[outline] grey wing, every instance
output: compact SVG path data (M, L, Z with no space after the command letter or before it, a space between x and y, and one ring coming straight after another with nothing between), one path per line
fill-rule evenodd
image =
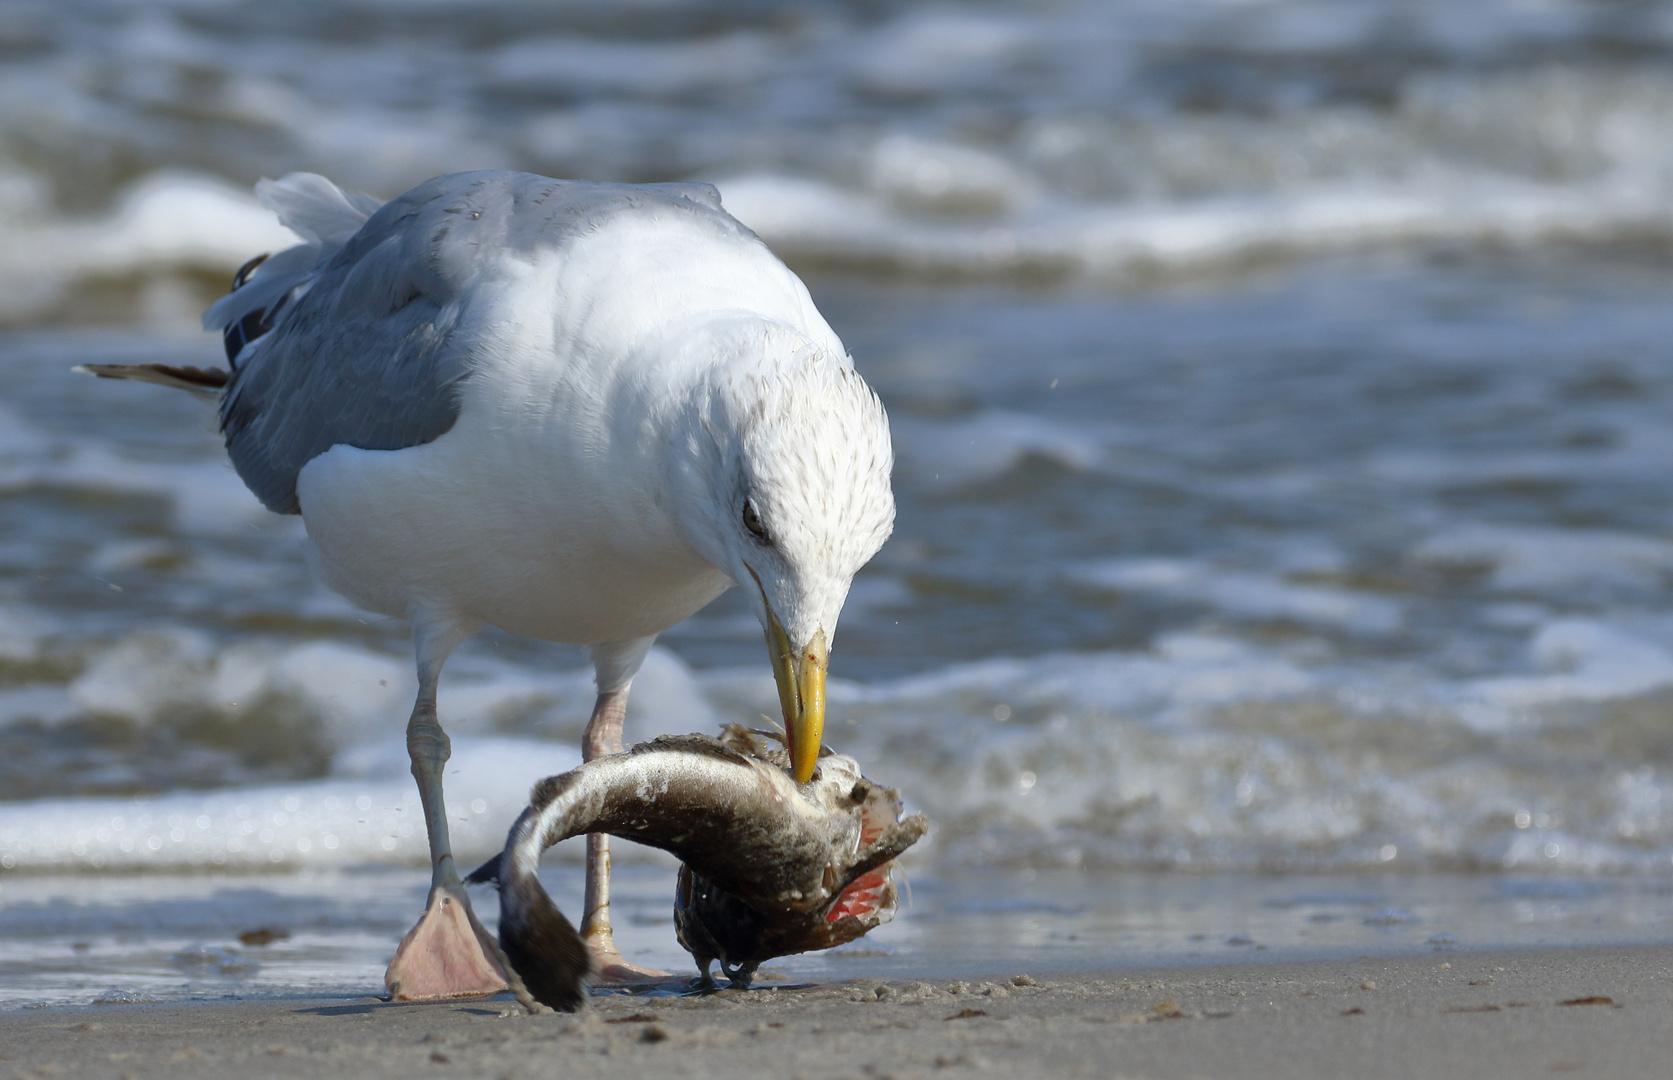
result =
M471 369L471 335L458 333L478 284L502 259L561 249L570 241L618 214L693 215L724 235L755 241L753 234L721 210L716 189L704 184L620 185L565 181L507 171L438 176L377 209L346 241L314 227L315 243L278 254L206 315L206 324L231 331L253 317L254 340L228 338L234 371L220 410L227 448L240 477L270 510L298 514L297 476L308 461L336 445L390 451L433 441L451 429L460 411L459 388ZM370 205L335 206L336 188L326 187L297 196L331 212L320 216L337 228Z
M238 370L222 404L222 423L228 451L241 478L269 509L281 513L300 513L296 487L301 467L336 444L372 450L394 450L430 442L451 430L460 410L453 387L465 376L462 359L447 347L458 310L418 297L381 317L337 319L310 302L308 294Z
M415 192L384 206L345 242L318 255L310 266L292 266L254 278L244 289L276 293L227 309L221 317L234 329L242 308L262 302L274 323L234 358L234 372L220 409L227 450L240 477L270 511L298 514L297 478L304 465L337 444L373 450L394 450L427 443L450 431L459 413L456 385L465 377L467 357L450 343L467 295L435 273L421 211L434 199L414 199ZM274 263L320 251L317 244L275 256ZM222 302L239 300L241 289Z

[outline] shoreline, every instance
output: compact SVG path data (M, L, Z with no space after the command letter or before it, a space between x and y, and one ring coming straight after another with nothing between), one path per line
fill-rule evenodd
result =
M1108 968L1078 973L999 972L988 978L774 982L687 998L658 993L595 992L590 1007L579 1014L525 1016L509 996L436 1004L393 1004L366 997L290 998L204 1003L59 1007L0 1015L0 1075L88 1077L337 1077L480 1076L508 1080L556 1075L627 1077L733 1074L826 1078L984 1074L1178 1078L1209 1076L1255 1078L1585 1075L1631 1077L1657 1075L1673 1042L1673 944L1452 951L1416 955Z

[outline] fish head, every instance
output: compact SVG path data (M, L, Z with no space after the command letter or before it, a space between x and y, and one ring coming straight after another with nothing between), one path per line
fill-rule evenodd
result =
M795 785L781 775L775 783L788 794L782 807L826 837L823 866L817 868L817 885L805 886L792 898L728 891L690 862L683 865L675 905L676 932L682 945L703 963L704 959L718 959L726 970L751 971L756 964L778 956L828 948L852 941L893 918L898 906L898 891L893 879L894 859L924 834L928 824L921 813L903 818L899 792L865 778L855 758L826 751L821 755L819 770L809 782ZM730 725L721 742L744 756L782 761L786 753L739 726Z

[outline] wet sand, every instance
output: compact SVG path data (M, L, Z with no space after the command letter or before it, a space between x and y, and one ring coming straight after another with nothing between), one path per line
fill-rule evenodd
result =
M1673 945L1571 948L1119 970L1072 975L1005 972L988 979L776 984L697 997L603 994L582 1014L526 1016L508 998L433 1005L393 1005L368 998L55 1008L0 1016L0 1077L410 1077L642 1077L720 1075L826 1078L989 1074L1152 1078L1471 1077L1475 1080L1559 1075L1644 1077L1664 1075L1673 1035Z

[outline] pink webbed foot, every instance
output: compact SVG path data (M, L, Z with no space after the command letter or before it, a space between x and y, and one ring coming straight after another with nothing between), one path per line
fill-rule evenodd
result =
M384 976L392 1001L415 1001L491 995L509 989L493 940L475 917L461 884L435 886L430 893L427 909L413 928L404 937Z
M610 935L587 937L587 945L592 956L596 974L593 981L597 985L627 985L647 983L657 983L675 978L670 972L640 966L627 961L615 946Z

